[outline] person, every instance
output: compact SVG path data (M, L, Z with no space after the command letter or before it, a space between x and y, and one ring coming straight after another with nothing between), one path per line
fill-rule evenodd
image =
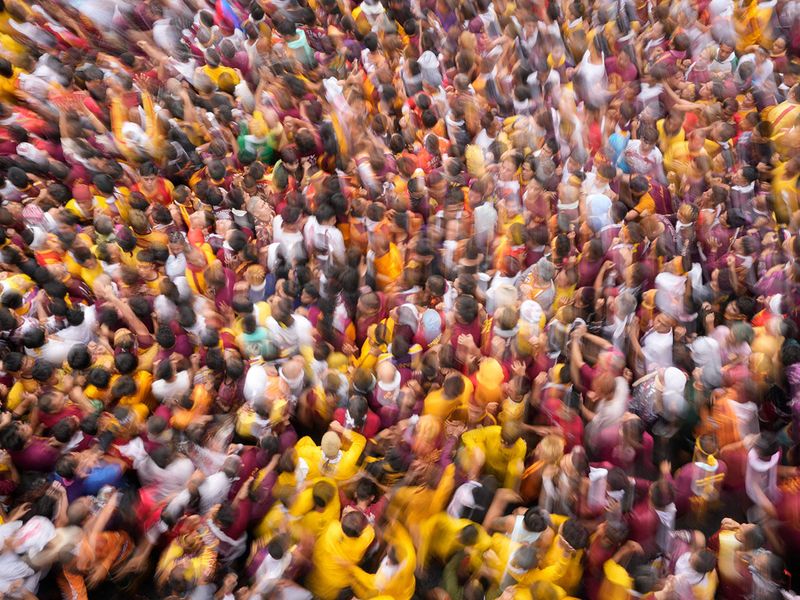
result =
M160 598L560 598L777 598L788 594L800 566L800 478L800 200L800 49L795 2L545 2L414 0L44 2L0 1L0 518L0 596L81 598L109 593Z

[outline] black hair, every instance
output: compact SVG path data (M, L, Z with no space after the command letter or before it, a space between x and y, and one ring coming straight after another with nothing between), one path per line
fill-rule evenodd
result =
M125 375L133 373L138 366L138 357L131 352L121 352L115 356L115 367L121 374Z
M110 374L108 370L102 367L92 367L87 374L87 383L94 386L99 389L106 389L110 382Z
M92 356L85 344L75 344L69 351L67 357L67 364L74 370L83 370L89 368L92 363Z

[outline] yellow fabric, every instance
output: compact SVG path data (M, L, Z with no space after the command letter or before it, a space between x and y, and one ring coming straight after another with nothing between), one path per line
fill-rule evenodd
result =
M413 537L417 534L426 520L444 509L451 496L454 486L455 465L451 464L446 467L438 484L437 488L433 489L421 486L403 486L396 491L387 512L394 518L406 526Z
M633 586L633 581L625 569L621 565L610 559L603 564L604 579L601 585L600 592L600 597L610 600L627 600L629 593Z
M469 550L470 562L475 569L479 568L486 555L486 551L492 549L492 539L482 527L467 519L456 519L444 512L439 512L421 524L419 531L418 563L422 566L426 566L431 559L445 563L457 552L465 548L459 540L459 534L466 527L472 525L477 528L478 534L476 542Z
M513 596L513 600L540 600L534 597L529 587L520 585L514 587ZM564 590L558 586L552 585L548 587L548 592L553 591L556 596L548 596L554 598L557 600L578 600L569 596L568 597Z
M443 389L439 388L430 392L424 400L423 415L432 415L445 420L454 410L462 407L462 398L460 396L452 400L445 399Z
M24 296L27 291L32 287L34 282L27 275L21 274L15 274L0 281L2 283L3 289L12 289L18 292L19 294Z
M374 258L374 264L377 276L380 282L379 287L382 289L399 279L403 271L403 258L396 244L390 243L388 252L382 256Z
M152 374L139 368L134 374L133 379L137 388L134 394L120 398L119 405L127 407L135 413L140 423L144 423L149 415L150 410L151 398L150 394L153 378ZM120 376L121 375L115 375L111 378L109 390Z
M173 428L180 430L184 430L193 422L202 416L207 414L212 405L213 399L204 385L194 385L191 395L192 405L189 409L177 408L174 411L170 423Z
M580 583L583 571L582 562L584 551L580 550L568 557L561 576L554 579L552 582L561 587L569 594L575 593ZM550 566L559 564L564 561L565 557L560 540L560 535L556 535L546 553L540 564L542 569ZM558 529L569 517L561 515L551 515L551 521L554 528Z
M527 447L524 439L520 438L509 448L505 447L501 438L501 426L495 425L465 432L462 436L462 442L467 449L477 448L481 450L485 456L484 471L493 474L505 488L515 489L524 468L524 461Z
M738 8L734 10L734 17L733 22L737 37L736 51L741 55L745 53L747 48L752 45L757 44L761 36L761 29L758 16L758 4L756 0L751 0L750 4L744 8Z
M656 208L655 201L649 193L645 193L639 200L638 204L632 209L641 215L646 212L650 214L654 213Z
M100 195L94 195L93 200L96 208L95 209L111 217L115 216L111 209L107 198ZM114 203L114 204L122 220L127 221L128 217L128 208L127 201L123 201L123 197L119 196Z
M235 85L238 85L241 80L234 69L219 64L217 67L212 67L208 65L204 65L201 69L202 72L207 75L216 86L218 86L220 77L225 73L230 75Z
M424 400L423 411L423 415L432 415L445 420L454 410L467 408L474 391L474 386L469 378L462 376L464 383L464 391L456 398L452 400L447 400L444 396L443 390L440 388L429 393Z
M87 214L81 207L75 199L70 199L65 205L65 209L72 214L77 217L82 218L91 218L92 214Z
M338 520L341 510L341 505L336 481L330 478L321 478L311 483L322 481L330 483L336 491L332 499L322 511L315 510L313 499L313 485L301 491L290 508L289 513L294 518L290 529L295 540L299 540L304 537L310 535L317 539L330 524Z
M692 166L693 159L699 154L704 152L704 149L697 153L690 151L688 141L675 143L670 146L664 156L663 164L666 172L671 173L678 177L683 177L690 173Z
M316 542L312 556L312 569L308 579L308 588L314 596L324 600L334 600L342 589L351 584L352 580L349 569L343 566L348 564L354 566L360 562L375 536L373 526L367 526L358 538L347 537L342 530L341 523L337 520L330 524L323 532Z
M718 578L716 570L714 570L707 574L702 583L691 587L692 595L695 600L715 600L718 583Z
M254 532L257 538L263 542L267 542L273 537L282 531L291 524L291 518L285 506L280 501L276 501L258 525L254 528Z
M9 391L6 402L8 409L12 411L16 409L23 400L22 395L24 393L35 393L38 389L38 385L36 381L32 379L17 379Z
M397 523L392 523L384 536L389 545L395 547L399 568L388 581L383 580L378 573L374 574L366 572L356 566L351 567L352 586L357 597L367 599L390 598L396 600L411 600L415 590L415 579L416 557L411 538L406 530Z
M792 216L798 209L799 204L797 186L797 177L786 177L786 170L787 163L781 163L772 171L772 190L774 201L774 210L776 218L779 222L788 223Z
M368 330L367 338L362 345L360 354L351 356L351 361L354 367L372 371L377 363L378 356L387 350L386 344L378 344L375 338L375 330L378 325L372 325ZM377 348L377 353L372 352L373 347Z
M665 152L676 144L685 142L685 133L682 126L675 135L670 136L665 132L664 125L664 119L662 119L657 122L656 127L659 134L659 145L662 151Z
M90 289L94 290L94 285L96 280L99 276L104 274L102 266L99 261L95 261L95 266L92 268L88 268L81 266L80 271L80 278L88 285Z
M203 580L211 575L216 565L216 545L212 544L205 544L200 554L183 561L183 566L185 570L184 576L187 582L195 582ZM157 568L157 575L170 572L174 567L176 562L184 558L184 550L177 540L171 543L164 551L159 560Z
M524 586L528 587L537 582L544 582L553 586L563 591L563 588L557 584L564 576L568 568L572 567L573 561L569 554L562 550L560 556L558 556L553 564L530 570L520 578L519 583Z
M719 540L718 569L726 580L735 580L740 576L737 568L738 558L736 554L743 546L736 538L736 531L724 529L719 532Z
M9 77L0 77L0 99L7 102L14 102L16 98L16 94L18 87L18 80L19 76L23 71L16 67L12 67L12 75Z
M299 457L306 461L309 468L308 479L315 479L324 475L332 478L337 481L343 481L354 477L358 471L358 461L366 445L366 438L355 431L350 431L351 444L347 450L341 449L342 454L340 460L335 464L330 465L332 472L326 473L321 472L325 461L321 448L315 444L313 440L307 436L299 440L295 446Z
M772 133L772 137L774 138L792 127L800 114L800 104L787 100L771 108L767 113L766 120L770 122L773 128Z

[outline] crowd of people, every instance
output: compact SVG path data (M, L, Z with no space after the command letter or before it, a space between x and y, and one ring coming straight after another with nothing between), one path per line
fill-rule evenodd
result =
M0 0L0 594L1 598L386 599L784 600L794 598L800 564L800 153L800 0Z

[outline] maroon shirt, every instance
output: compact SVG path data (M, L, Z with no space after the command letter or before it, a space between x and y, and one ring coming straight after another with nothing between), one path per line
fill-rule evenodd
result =
M370 410L368 410L365 420L362 426L353 429L368 439L373 438L380 430L380 419L377 414ZM345 425L347 409L345 408L338 408L334 413L334 420L341 424L343 426Z
M15 466L20 470L27 471L49 472L53 470L60 456L59 450L49 444L46 438L34 436L22 450L10 452L9 453Z
M64 419L71 417L77 417L78 419L82 419L84 415L80 407L71 403L65 405L60 411L53 413L47 413L39 410L39 422L43 424L46 430L50 430L55 424Z
M629 526L629 539L639 543L642 547L646 556L653 556L657 553L656 540L656 536L659 525L659 518L653 507L650 505L648 497L639 502L634 506L633 510L626 514L626 520Z

